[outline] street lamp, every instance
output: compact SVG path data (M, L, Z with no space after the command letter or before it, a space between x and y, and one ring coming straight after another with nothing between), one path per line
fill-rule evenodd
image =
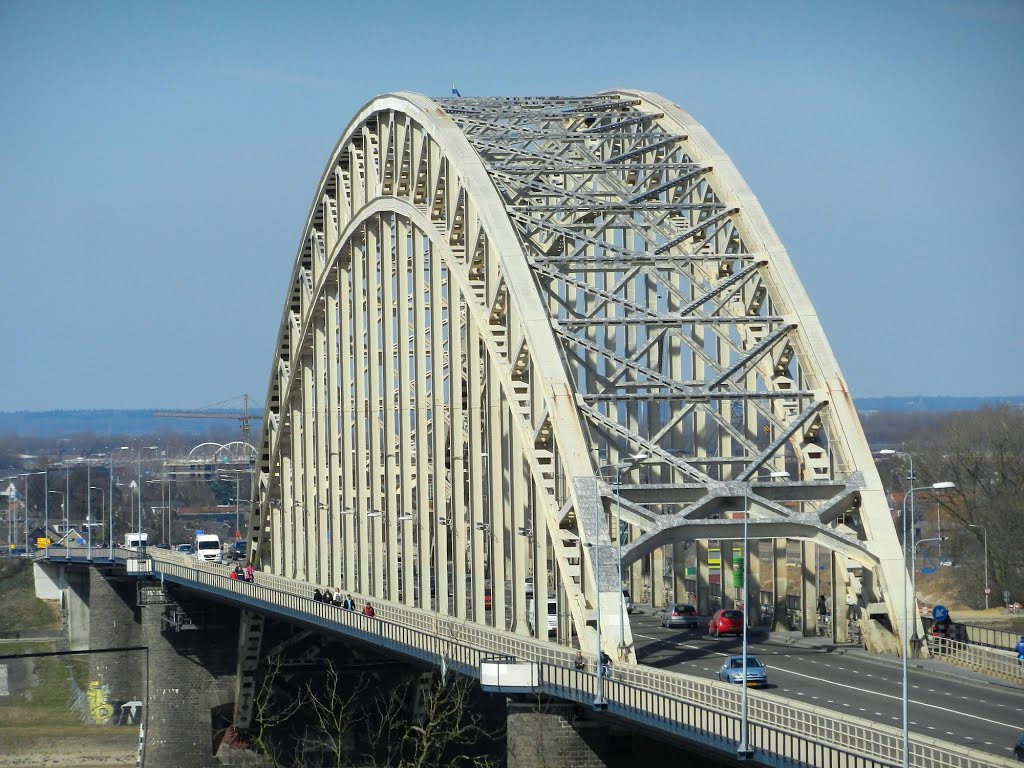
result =
M621 473L623 469L630 470L644 460L648 458L648 454L642 452L630 455L630 460L618 462L598 467L598 475L607 469L615 469L615 480L616 494L620 493ZM622 531L621 508L616 501L616 533L618 585L621 591L622 585ZM626 656L626 648L624 639L625 613L625 601L620 599L620 641L618 650L620 659Z
M907 462L908 472L906 479L908 482L908 486L913 486L915 478L912 455L904 451L892 449L882 449L876 452L878 456L900 456ZM914 500L911 494L910 509L910 530L912 539L915 535L916 516ZM906 508L906 504L904 504L904 513L903 528L904 540L903 544L905 552L907 548L906 537L907 533ZM913 549L912 541L909 549Z
M979 528L983 530L984 540L984 560L985 582L985 605L987 611L989 608L989 597L990 593L989 578L987 546L987 529L984 525L976 524L968 524L968 527L973 528Z
M909 687L908 683L909 625L910 619L909 615L910 601L907 595L907 578L903 580L903 624L901 633L902 657L902 768L909 768ZM941 481L928 486L911 487L904 498L903 503L904 537L904 560L906 565L906 532L907 502L908 498L912 500L915 492L925 490L948 490L956 487L954 483L947 481ZM916 543L912 543L910 553L911 560L910 567L910 577L914 591L913 602L916 607Z
M89 486L89 490L97 490L101 492L101 516L103 511L106 501L105 489L99 487ZM101 524L101 533L102 531L102 522Z
M748 533L749 499L748 485L744 484L743 493L743 570L742 574L743 582L743 619L742 658L743 670L741 704L741 727L740 742L737 748L737 755L745 759L750 759L754 754L748 743L748 696L747 675L748 653L748 586L747 582L748 562Z
M586 543L587 547L593 550L594 563L593 563L595 587L596 629L597 650L596 655L597 676L596 681L596 693L592 704L594 709L603 710L608 706L603 694L603 677L604 665L602 659L601 624L601 601L599 548L593 543Z
M62 516L66 515L65 508L65 502L63 496L64 492L57 489L48 489L47 494L56 494L61 495L61 512ZM67 534L66 527L63 534L64 543L66 548L67 544L66 539Z

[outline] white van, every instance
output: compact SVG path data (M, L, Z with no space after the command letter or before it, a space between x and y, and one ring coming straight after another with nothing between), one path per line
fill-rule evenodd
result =
M125 533L124 548L135 549L147 547L148 539L148 533L144 532L140 533L135 532Z
M213 534L197 533L195 541L195 555L198 560L218 563L222 562L222 551L219 536Z
M547 598L547 633L549 636L557 632L557 624L558 620L557 611L557 604L555 596ZM537 635L535 624L535 601L531 598L528 603L528 614L527 619L530 632L535 636Z

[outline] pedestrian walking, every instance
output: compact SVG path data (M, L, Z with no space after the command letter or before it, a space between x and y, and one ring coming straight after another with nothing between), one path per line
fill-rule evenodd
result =
M356 607L355 602L351 595L352 594L347 594L342 605L345 610L351 611L355 611Z
M369 617L374 617L375 613L374 609L370 602L367 601L363 609L363 615Z
M582 655L581 650L577 650L575 658L573 660L573 666L575 670L581 671L585 669L586 665L586 661Z
M1019 667L1024 666L1024 635L1022 635L1017 643L1015 648L1017 655L1018 665Z
M244 570L245 574L245 581L250 582L254 581L254 569L251 563L247 563Z
M607 653L602 650L600 656L600 661L602 676L608 678L610 674L611 659Z

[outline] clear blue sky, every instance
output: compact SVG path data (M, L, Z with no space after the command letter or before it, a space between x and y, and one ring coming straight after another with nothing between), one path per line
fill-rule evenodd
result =
M578 95L618 86L656 91L680 105L708 128L747 179L785 243L819 315L854 396L1024 394L1024 326L1020 311L1024 256L1024 4L1015 0L832 3L556 2L248 2L59 2L0 0L0 346L3 356L0 410L203 407L247 392L262 403L287 284L307 208L332 147L357 109L378 94L401 89L446 96L453 79L464 95Z

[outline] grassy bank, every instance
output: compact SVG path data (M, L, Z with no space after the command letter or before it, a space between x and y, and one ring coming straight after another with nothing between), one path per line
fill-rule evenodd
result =
M71 704L71 676L87 679L88 659L82 656L23 658L17 656L58 650L55 640L0 639L0 661L6 668L8 695L0 697L0 766L31 768L35 766L134 766L139 730L132 727L105 727L83 722L79 713ZM60 626L59 606L35 597L31 562L15 559L0 562L0 631L9 637L29 631L57 630Z
M60 626L59 607L55 601L44 601L36 598L32 565L31 561L21 558L2 558L0 562L0 637L31 631L57 630Z

